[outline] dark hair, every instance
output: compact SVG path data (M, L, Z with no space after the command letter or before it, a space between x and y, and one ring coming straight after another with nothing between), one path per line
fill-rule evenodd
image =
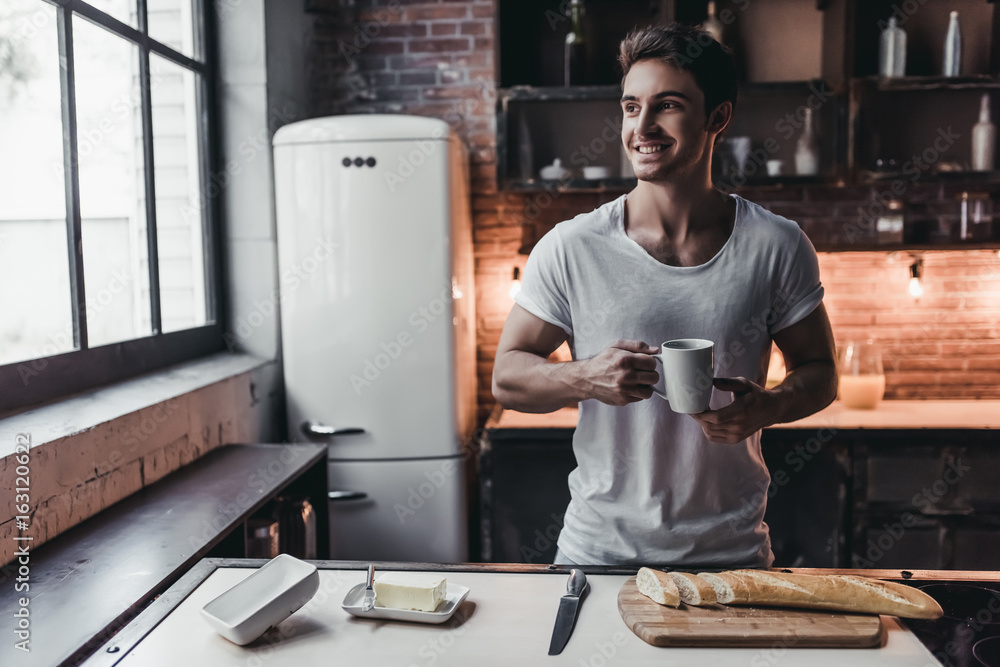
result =
M710 34L701 29L679 24L672 24L667 27L648 27L635 29L623 39L620 45L618 61L622 71L622 86L629 71L634 64L643 60L657 60L692 73L705 98L705 112L707 117L724 101L730 101L735 109L737 94L737 73L732 51L727 47L715 41Z

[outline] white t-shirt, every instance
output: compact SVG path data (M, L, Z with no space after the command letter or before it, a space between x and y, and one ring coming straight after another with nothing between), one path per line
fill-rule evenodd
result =
M734 194L737 205L734 228L724 247L707 263L690 267L668 266L656 260L624 232L624 196L595 210L559 224L537 243L527 262L516 302L534 315L565 330L573 359L592 358L619 338L643 341L654 346L675 338L704 338L715 341L715 377L745 377L761 385L765 384L772 334L803 319L823 300L816 252L798 225ZM769 476L760 451L760 432L735 445L710 442L692 417L670 411L667 401L656 396L617 408L592 399L581 402L573 444L577 467L569 476L571 499L557 545L570 560L582 564L645 564L769 566L773 559L764 515ZM713 391L712 410L732 402L731 392Z

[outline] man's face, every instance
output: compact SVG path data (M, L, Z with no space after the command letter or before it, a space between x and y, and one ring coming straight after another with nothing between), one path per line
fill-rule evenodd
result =
M709 133L704 106L704 96L691 73L656 60L642 60L633 65L625 79L622 100L623 117L622 140L636 176L643 181L661 181L670 180L691 172L703 159L707 162L714 135Z

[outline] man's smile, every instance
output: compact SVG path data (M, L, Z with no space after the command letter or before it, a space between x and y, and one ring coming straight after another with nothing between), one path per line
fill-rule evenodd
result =
M668 143L654 142L646 141L648 142L637 142L632 145L635 151L641 154L652 154L661 152L669 148L672 144Z

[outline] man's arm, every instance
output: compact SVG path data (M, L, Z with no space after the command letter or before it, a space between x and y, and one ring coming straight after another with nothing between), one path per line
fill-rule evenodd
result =
M774 334L773 339L783 355L788 373L780 384L769 391L744 378L717 378L714 382L715 388L734 392L734 401L729 405L714 411L709 411L692 416L700 422L707 437L714 442L733 443L739 442L758 430L776 423L792 422L817 412L835 400L837 389L837 378L834 337L823 303L802 320Z
M653 384L659 379L653 355L657 350L639 341L619 340L593 358L563 363L551 363L546 358L568 338L563 329L538 318L515 303L509 315L500 338L493 371L493 395L503 407L529 413L551 412L590 398L595 398L611 405L622 405L651 397Z

